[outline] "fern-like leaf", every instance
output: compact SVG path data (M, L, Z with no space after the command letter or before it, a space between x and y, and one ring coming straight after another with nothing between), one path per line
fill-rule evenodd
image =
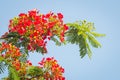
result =
M4 73L5 70L7 66L2 62L0 62L0 74Z
M18 73L13 67L9 66L8 68L9 70L9 79L12 80L20 80L20 76L19 78Z
M96 48L101 47L101 44L94 38L98 37L102 37L106 35L104 34L100 34L92 31L95 31L95 28L93 23L89 22L88 22L84 20L85 21L78 21L73 23L69 23L67 24L69 27L69 29L67 33L66 32L67 41L70 43L79 45L80 51L80 55L82 59L87 53L90 59L92 55L92 52L90 48L90 44L94 47Z
M101 47L101 45L93 36L88 34L88 39L92 46L96 48Z
M96 32L91 32L92 35L96 37L104 37L106 35L104 34L100 34Z

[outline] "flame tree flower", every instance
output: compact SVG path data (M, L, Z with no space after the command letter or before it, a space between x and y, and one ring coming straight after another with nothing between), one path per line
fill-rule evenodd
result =
M23 47L27 48L26 50L32 51L37 50L35 51L45 53L47 52L46 45L46 44L48 40L52 40L56 38L53 36L57 36L58 37L60 42L58 43L61 43L65 41L64 36L65 33L68 29L68 27L65 23L64 25L62 18L63 20L63 15L60 13L57 14L50 12L46 14L42 14L38 12L40 11L34 10L30 10L32 11L28 11L28 13L20 13L19 16L14 18L9 21L10 22L9 25L9 31L8 33L3 35L2 38L7 38L7 40L5 41L12 42L14 43L11 43L19 47Z
M21 61L20 57L23 55L17 47L13 45L5 43L6 42L4 42L0 44L0 61L4 62L3 64L7 65L7 66L9 70L9 77L5 79L7 79L7 80L11 79L15 80L13 79L21 80L25 79L29 80L33 79L32 80L38 79L53 80L55 79L60 80L65 80L64 76L63 78L64 68L61 67L53 57L51 58L49 57L45 59L44 57L39 63L38 62L39 66L33 66L30 60L25 61Z

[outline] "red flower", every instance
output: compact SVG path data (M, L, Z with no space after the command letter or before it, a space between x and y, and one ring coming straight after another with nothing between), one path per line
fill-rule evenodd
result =
M40 61L42 62L38 62L39 65L43 65L45 60L45 58L44 58Z
M47 23L47 19L46 21L43 17L42 20L42 22L45 23Z
M51 60L52 60L52 59L48 57L48 58L45 59L49 61Z
M24 13L20 13L19 16L20 17L26 17L28 15Z
M61 80L65 80L65 76L64 78L63 76Z
M32 64L33 63L29 60L27 60L27 63L30 67Z
M22 28L18 29L18 33L21 35L24 35L26 31L25 28L21 27Z
M68 30L68 26L65 24L64 25L64 29L67 30Z
M14 61L13 60L12 65L16 68L14 69L19 70L21 66L20 61L18 60Z
M27 48L28 50L32 50L32 48L31 44L28 44Z
M31 17L35 17L37 14L37 10L30 10L32 11L28 11L29 16Z
M44 45L44 41L42 40L37 40L37 41L38 46L43 46Z
M50 37L48 37L48 40L50 40Z
M50 33L50 29L48 32L48 36L52 37L51 36L53 35L51 31Z
M52 15L49 13L45 15L45 18L48 18Z
M61 13L57 13L59 19L62 19L63 17L63 15Z
M49 28L53 28L51 27L55 26L56 22L51 22L49 23L48 24Z

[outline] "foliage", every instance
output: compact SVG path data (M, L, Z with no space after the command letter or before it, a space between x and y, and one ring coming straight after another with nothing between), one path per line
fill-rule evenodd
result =
M8 69L8 77L2 79L5 80L65 80L65 77L63 76L64 70L64 68L59 65L57 61L53 57L43 58L38 64L40 65L36 66L32 65L32 63L29 59L28 61L29 53L30 52L38 52L42 54L47 53L47 49L46 46L47 42L51 40L55 42L56 45L60 46L63 44L69 43L78 45L80 49L80 55L82 59L87 53L90 59L91 58L92 52L90 48L90 43L93 47L97 48L102 46L101 45L95 38L105 36L104 34L101 34L94 32L95 30L93 23L84 21L77 22L64 24L62 18L63 20L63 15L60 13L55 14L55 13L50 12L46 14L42 14L38 12L40 11L34 10L30 10L32 11L28 11L28 13L21 13L16 17L10 20L8 28L10 30L3 35L2 35L0 39L4 40L2 41L4 42L0 43L0 74L3 73L6 68Z
M93 47L97 48L102 46L101 45L95 38L97 37L101 37L105 36L105 34L101 34L94 32L95 30L94 24L90 22L86 22L85 20L83 21L82 21L71 23L67 23L68 27L69 25L69 30L66 34L67 40L69 43L79 45L80 51L80 55L82 59L87 53L90 59L92 54L89 44L90 43Z

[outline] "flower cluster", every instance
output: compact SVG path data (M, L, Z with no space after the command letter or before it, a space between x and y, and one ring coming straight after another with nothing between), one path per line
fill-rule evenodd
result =
M51 40L51 39L56 42L61 43L65 41L64 39L66 31L68 30L68 26L67 25L63 23L63 15L60 13L55 14L55 13L50 12L46 14L40 14L39 11L35 10L30 10L32 11L28 11L28 13L20 13L19 16L14 18L10 20L9 25L9 32L7 32L0 38L5 40L4 42L0 43L0 61L1 61L5 62L3 64L9 65L7 66L13 68L17 71L18 77L20 77L20 80L37 80L35 79L42 80L40 79L49 80L65 80L65 77L63 76L64 70L65 69L61 67L53 57L52 58L48 57L49 58L43 58L39 63L38 62L39 66L33 66L30 60L26 60L26 56L25 58L23 53L22 55L22 51L24 53L28 53L28 51L26 50L32 51L37 50L35 51L45 53L47 52L46 45L47 41ZM8 76L7 80L10 78ZM25 60L23 60L23 56L24 58ZM57 40L56 38L57 36ZM59 38L59 42L58 40Z
M44 73L45 71L44 76L45 80L65 80L65 77L63 77L64 70L57 62L52 56L52 58L49 57L45 59L44 57L41 62L37 63L39 64L42 69L43 67Z
M19 57L21 56L21 54L20 49L15 46L11 44L7 44L3 42L0 47L0 53L1 53L0 56L4 57L5 59L9 59L10 61L10 59L14 60ZM1 52L2 52L6 52L2 54Z
M21 75L21 79L25 79L25 75L27 80L27 78L28 78L28 80L30 76L28 77L26 76L28 75L28 71L30 71L29 68L30 70L32 66L33 67L33 66L30 60L28 60L24 62L21 61L20 58L23 54L20 52L19 48L18 48L11 44L8 44L4 42L0 44L0 59L1 57L4 58L5 62L6 63L10 65L11 66L16 69L19 75L20 77ZM32 72L29 73L33 75L35 76L33 77L31 76L31 78L37 79L35 78L39 76L37 75L42 73L43 73L42 76L40 75L39 78L43 77L45 80L65 80L65 77L63 77L64 70L57 62L52 56L52 58L49 57L45 59L44 57L41 61L41 62L38 63L39 65L37 69L37 70L41 72L36 74L33 74L33 71L36 73L34 70L34 67L32 71Z
M18 57L19 59L22 54L20 51L20 49L15 46L11 44L7 44L3 42L2 44L1 42L0 49L0 57L4 58L5 60L14 66L16 70L19 70L20 68L20 60L19 62Z
M19 60L22 55L22 52L21 54L20 49L15 46L11 44L8 44L4 42L2 42L0 46L0 57L2 57L5 61L6 62L7 62L11 65L18 71L19 71L24 68L27 69L25 67L31 66L33 64L29 61L26 61L26 63L24 63Z
M63 15L60 13L55 14L55 13L50 12L46 14L40 14L39 11L35 10L30 10L32 11L28 11L28 13L23 13L19 14L19 16L14 18L10 20L9 29L9 33L13 32L17 32L20 36L22 36L20 40L24 40L23 36L24 38L25 36L28 40L28 50L34 50L37 48L35 47L40 47L44 49L44 52L48 51L46 50L46 46L47 40L49 40L52 38L50 37L56 36L61 40L59 41L64 42L64 35L67 30L68 30L68 27L65 23L64 25L62 18L63 20Z

